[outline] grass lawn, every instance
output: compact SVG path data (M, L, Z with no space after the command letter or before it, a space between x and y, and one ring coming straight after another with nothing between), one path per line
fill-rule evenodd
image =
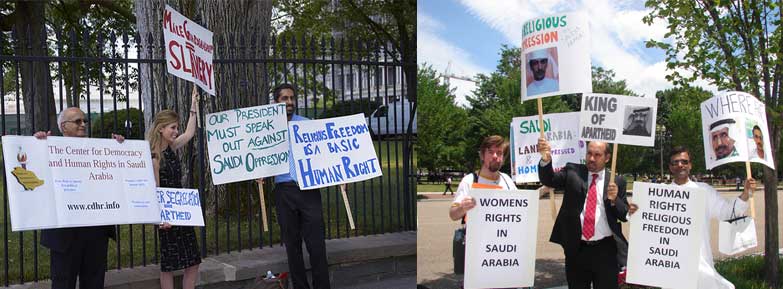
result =
M415 194L408 195L408 223L406 227L405 196L403 191L402 146L398 141L375 141L375 146L383 174L381 177L347 185L348 197L357 230L350 230L341 195L337 186L321 189L327 238L331 239L407 230L415 227ZM235 186L236 190L220 204L222 214L215 214L214 210L207 209L205 217L206 227L196 228L199 244L204 244L202 229L206 234L207 255L279 245L279 228L277 224L272 186L268 185L265 195L270 232L262 232L258 192L254 182L245 182ZM47 279L49 275L49 250L39 245L40 235L37 231L11 232L9 215L6 208L2 222L7 229L0 233L2 240L8 240L8 246L0 248L0 258L5 258L9 264L0 263L0 287L6 283L12 284ZM109 241L108 269L132 267L157 263L157 237L154 225L121 225L118 241ZM411 178L411 189L415 190L415 180ZM215 198L207 192L204 198ZM5 201L0 193L0 200Z

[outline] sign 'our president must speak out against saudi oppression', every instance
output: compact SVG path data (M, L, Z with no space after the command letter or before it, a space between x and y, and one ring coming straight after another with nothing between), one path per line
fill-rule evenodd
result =
M185 80L193 82L211 95L215 95L215 82L213 60L214 48L212 39L213 33L195 22L187 18L168 5L166 5L163 17L162 26L164 37L167 72Z
M592 92L590 53L590 33L587 16L582 13L565 13L532 19L524 23L522 30L522 47L521 52L522 66L521 89L522 101L563 94Z
M667 288L697 288L698 271L701 242L703 231L710 223L705 223L705 191L701 188L639 182L635 182L633 190L634 203L638 204L638 210L631 216L627 268L627 283Z
M207 115L207 123L206 132L211 176L214 184L222 184L277 175L289 172L289 147L286 108L284 103L234 109L215 113Z
M148 141L126 140L121 144L112 139L104 139L65 137L49 137L43 141L31 136L3 136L2 140L12 231L39 229L121 224L146 223L156 224L160 222L160 213L155 191L155 182Z
M298 121L293 121L288 123L289 132L297 179L301 189L313 189L330 186L361 181L383 175L381 170L366 121L362 113L353 115L326 119Z

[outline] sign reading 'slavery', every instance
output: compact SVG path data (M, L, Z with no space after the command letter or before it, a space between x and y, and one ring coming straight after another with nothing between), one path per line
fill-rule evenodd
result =
M361 181L383 175L381 170L365 118L362 113L353 115L326 119L299 121L293 121L288 124L297 180L301 189L313 189L341 184Z
M286 107L283 103L236 109L209 114L207 118L206 136L213 184L220 184L267 177L289 172L289 146Z
M215 95L213 58L214 48L212 39L213 33L189 19L185 17L170 6L166 5L163 17L163 29L165 45L165 52L167 67L167 72L172 74L180 78L193 82L211 95Z

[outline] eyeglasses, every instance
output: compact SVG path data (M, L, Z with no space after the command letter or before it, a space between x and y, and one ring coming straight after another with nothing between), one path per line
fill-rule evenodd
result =
M690 163L690 161L686 159L681 159L679 160L673 160L669 163L671 163L671 165L675 165L675 166L680 164L685 165L691 164Z
M85 124L85 125L89 123L89 120L85 119L78 119L74 120L64 121L64 123L73 123L79 126Z

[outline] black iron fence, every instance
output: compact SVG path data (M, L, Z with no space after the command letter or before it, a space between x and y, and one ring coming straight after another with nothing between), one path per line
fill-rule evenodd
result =
M206 97L200 117L203 123L205 113L244 106L270 103L270 88L284 82L297 86L298 114L314 119L364 112L372 131L376 152L383 171L383 177L348 185L348 193L356 224L356 230L350 230L340 194L336 188L322 189L326 235L328 239L411 230L415 229L415 159L413 149L416 133L415 101L410 101L403 69L416 65L399 63L395 50L384 44L368 44L342 40L293 38L225 39L217 37L215 62L217 97ZM140 57L144 55L163 55L163 45L153 43L152 37L141 38L137 35L98 35L52 32L44 39L29 41L16 31L0 35L0 95L4 96L0 110L0 129L3 135L29 135L38 130L58 130L53 125L56 113L69 106L79 105L90 120L89 137L104 137L113 132L124 134L130 139L142 139L151 115L159 108L172 108L186 116L190 84L167 74L163 57ZM208 166L202 128L182 155L187 186L200 188L206 226L197 229L203 256L279 245L280 241L270 184L265 185L266 203L270 226L269 233L262 230L258 187L253 181L214 186L208 184ZM39 244L39 231L11 232L6 187L3 181L2 238L0 284L8 285L48 279L49 273L49 251ZM110 241L108 267L112 270L158 263L157 228L152 225L120 225L117 241ZM148 88L149 101L141 92Z

